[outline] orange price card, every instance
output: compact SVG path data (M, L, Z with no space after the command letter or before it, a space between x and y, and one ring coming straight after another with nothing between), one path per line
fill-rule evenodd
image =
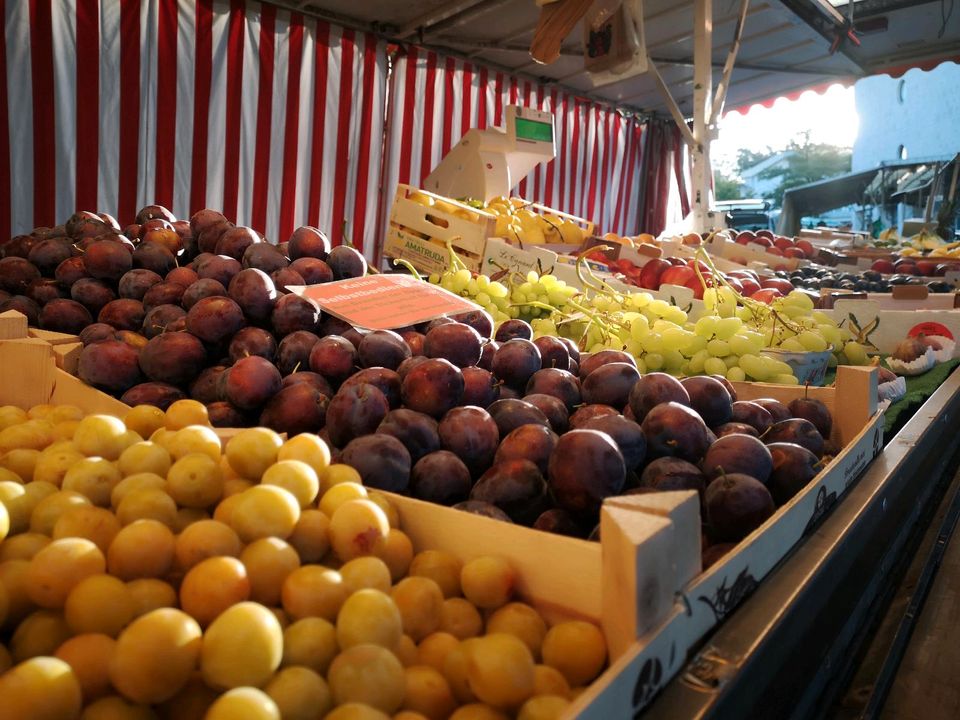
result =
M477 310L479 306L442 288L403 274L380 274L315 285L291 287L292 291L317 303L324 311L357 327L373 330L388 330L426 322L445 315Z

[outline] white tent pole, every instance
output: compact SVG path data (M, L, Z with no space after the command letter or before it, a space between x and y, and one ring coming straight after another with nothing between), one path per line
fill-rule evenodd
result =
M693 134L697 145L691 148L692 162L692 178L693 196L692 200L693 230L703 233L715 225L710 211L712 191L712 172L710 158L711 127L710 122L713 107L712 90L712 0L694 0L694 82L693 105Z

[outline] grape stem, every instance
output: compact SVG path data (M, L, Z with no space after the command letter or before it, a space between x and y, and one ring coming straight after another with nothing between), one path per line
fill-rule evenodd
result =
M407 269L414 278L419 281L423 281L422 277L417 270L409 261L399 258L393 260L394 265L401 266Z

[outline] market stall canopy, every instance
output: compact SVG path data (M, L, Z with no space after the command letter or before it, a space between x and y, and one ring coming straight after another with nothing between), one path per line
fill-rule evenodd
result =
M960 57L960 13L942 13L941 0L856 0L852 6L853 28L859 47L848 35L851 6L835 0L755 0L750 3L740 49L726 101L727 109L736 109L840 82L849 83L863 76L885 72L900 73L913 66L929 67L943 60ZM398 41L413 42L561 85L587 97L644 112L666 115L668 110L651 74L642 74L596 88L583 68L582 27L575 28L563 45L559 59L548 66L532 62L528 51L540 10L532 0L363 0L309 0L297 3L282 2L337 22L375 31ZM690 0L644 0L646 47L683 113L692 113L694 1ZM737 0L713 0L714 63L715 85L718 81L735 31L739 9Z

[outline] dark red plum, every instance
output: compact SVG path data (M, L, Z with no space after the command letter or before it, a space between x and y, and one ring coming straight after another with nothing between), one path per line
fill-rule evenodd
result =
M627 404L631 390L640 377L637 369L633 364L613 362L605 364L592 371L582 382L581 389L583 402L587 404L604 404L619 408L623 407Z
M774 399L766 398L758 399L751 401L767 410L771 417L774 424L791 418L792 416L786 405Z
M732 401L734 402L738 401L738 396L734 386L727 378L722 375L715 374L709 376L724 385L730 395Z
M417 499L450 506L468 499L473 482L469 471L463 461L452 452L440 450L425 455L414 463L410 479L410 494Z
M557 368L545 367L532 375L526 386L526 394L544 394L554 396L563 402L570 413L583 402L580 381L573 373Z
M333 272L327 263L320 259L307 257L303 257L292 261L289 267L303 278L306 285L313 285L325 283L333 281Z
M212 297L226 297L228 293L226 289L219 281L212 279L200 279L185 288L181 299L181 303L184 308L189 311L196 303L205 298Z
M320 337L332 335L342 336L343 333L351 329L352 325L341 319L332 315L322 314L318 333Z
M92 313L100 314L100 312L106 304L117 299L116 294L103 281L92 278L79 278L70 288L70 297L85 307Z
M143 300L144 296L150 288L159 283L163 282L163 278L153 271L140 268L130 270L120 278L118 286L118 293L121 298L130 298L138 300Z
M140 368L144 375L151 380L177 386L183 386L194 380L203 368L206 361L206 352L200 340L189 333L174 332L161 334L150 339L140 353Z
M470 326L480 335L482 339L488 339L492 337L493 333L493 321L489 314L484 310L479 309L471 311L467 311L450 317L457 322Z
M636 367L635 359L628 353L611 349L607 349L594 353L582 355L579 363L579 374L581 381L588 377L590 374L603 365L611 363L624 363Z
M276 336L282 337L299 330L304 330L312 332L316 330L320 315L319 307L311 300L292 294L288 294L278 298L271 316L271 320Z
M410 454L414 463L424 456L441 449L438 424L436 420L426 414L403 408L388 411L375 432L389 434L402 442Z
M702 459L713 439L708 429L698 414L687 406L674 402L665 402L656 406L646 414L641 426L648 442L648 456L654 459L660 457L677 457L695 463Z
M401 393L402 383L398 374L388 368L374 367L360 370L343 382L341 388L359 384L370 384L379 389L387 399L391 408L398 408L401 403Z
M228 286L227 293L240 307L248 318L255 323L263 323L270 319L278 298L278 294L274 283L266 273L258 269L248 268L240 271L231 279Z
M526 460L505 460L490 467L479 479L470 492L470 499L488 502L504 511L514 522L522 524L531 524L549 505L547 484L541 472L535 464Z
M612 438L605 433L593 430L581 429L570 431L561 436L549 461L548 469L549 487L558 506L576 515L595 518L603 499L619 494L624 486L626 475L624 459Z
M464 380L460 369L448 361L441 359L429 359L415 367L407 373L402 382L402 403L409 408L439 418L460 403L464 389Z
M403 331L397 331L407 344L414 356L423 356L424 352L424 347L425 335L414 330L407 330Z
M412 462L410 454L401 442L392 436L381 434L369 434L351 440L343 449L340 461L353 467L359 472L365 487L398 493L405 493L409 486Z
M220 239L224 233L235 226L224 219L218 222L212 223L198 233L195 231L196 244L201 253L209 253L213 254Z
M319 337L310 331L295 331L282 339L279 344L276 363L282 375L288 375L299 370L307 370L309 366L309 359L312 348L319 341Z
M100 240L92 243L87 247L83 257L86 270L94 278L110 281L117 281L128 271L133 267L133 259L131 254L122 244L105 240Z
M486 408L500 397L500 387L495 377L488 371L478 367L467 367L462 369L462 373L464 380L464 391L461 401L464 405L472 405Z
M291 260L308 257L325 260L331 249L330 241L322 231L312 226L302 226L294 230L287 243L287 251Z
M336 280L361 277L367 273L367 264L363 255L354 248L346 245L339 245L331 249L327 256L326 261L332 270Z
M338 386L353 373L358 362L357 352L353 344L341 336L332 335L321 338L312 348L309 357L309 368L323 376L334 386Z
M241 308L230 298L218 296L214 296L201 299L191 306L186 317L186 326L189 331L207 343L218 343L231 337L245 325L245 319Z
M583 533L572 515L568 512L562 509L556 508L552 508L541 513L534 522L532 526L534 529L546 532L573 537L582 537Z
M155 204L153 205L148 205L140 209L136 217L135 222L142 225L146 223L150 220L160 219L171 223L177 219L170 210L161 205Z
M390 409L387 399L379 389L370 384L360 384L340 389L331 400L327 409L326 426L332 444L336 447L342 448L355 438L375 432Z
M117 330L117 338L122 341L130 345L140 352L148 343L148 339L140 333L126 330Z
M327 380L320 375L308 370L294 372L284 377L281 383L281 388L299 384L307 384L314 388L320 393L325 395L329 398L333 396L334 392Z
M142 327L142 334L149 339L154 337L166 331L167 327L173 322L186 316L186 312L181 306L170 304L166 304L153 307L146 313Z
M250 356L237 361L226 373L225 390L226 399L241 410L249 410L261 407L271 398L279 392L282 379L279 372L271 362L259 356Z
M765 522L774 512L775 508L773 499L768 489L756 479L743 474L730 474L719 478L710 483L704 495L704 504L710 536L716 542L736 542L740 541Z
M252 327L246 327L239 330L230 341L228 352L231 362L235 363L242 358L252 356L260 356L272 362L275 360L277 352L277 343L272 334L260 328Z
M81 279L90 277L86 271L82 256L75 256L62 261L57 267L54 273L54 277L64 288L69 288L76 282Z
M558 338L547 335L537 338L533 341L540 352L541 356L541 363L543 368L554 368L565 371L569 370L570 364L570 356L566 345Z
M453 506L454 509L505 522L513 523L508 515L491 503L475 500L466 500Z
M385 330L375 330L364 335L360 341L357 351L361 366L368 368L373 367L384 367L395 371L403 361L412 356L411 350L401 336L393 331Z
M73 255L73 249L70 242L63 239L48 238L39 241L32 246L28 254L27 258L38 270L44 276L49 277L53 275L57 267L64 261Z
M759 438L759 434L754 427L745 423L735 422L729 422L711 429L718 438L733 434L743 434Z
M732 417L732 400L724 385L714 378L706 376L693 376L680 381L690 397L690 405L703 419L708 426L718 426L730 421Z
M218 211L210 209L202 209L193 214L189 221L190 229L195 237L210 227L219 224L226 224L226 218Z
M184 293L186 289L181 285L170 283L160 283L153 286L147 290L142 299L143 306L148 309L166 304L180 304Z
M749 401L737 401L732 404L732 422L741 423L751 426L759 436L765 433L773 423L773 419L770 413L764 408L756 403Z
M558 338L566 347L571 361L579 365L581 358L580 350L576 342L569 338L563 337Z
M200 279L195 270L187 267L177 267L170 271L164 278L164 282L176 284L180 285L186 288L195 282Z
M210 421L212 426L224 428L241 427L248 425L249 421L242 411L225 401L216 401L207 405L207 409Z
M487 410L495 422L500 433L500 437L504 437L520 426L528 424L538 424L550 429L550 424L545 414L537 407L523 400L509 398L499 400L490 405Z
M506 384L519 390L524 389L532 375L541 369L541 360L539 351L532 341L516 338L501 344L493 359L492 370L495 376Z
M14 295L24 294L31 283L41 278L41 274L37 267L24 258L16 257L5 257L0 262L0 288Z
M540 410L547 417L550 427L556 432L561 434L567 430L569 425L569 414L567 408L561 400L553 396L539 393L531 393L523 396L523 401L527 402Z
M599 404L593 404L591 405L583 405L570 415L569 424L569 429L583 429L586 424L595 418L611 415L620 415L619 411L611 406Z
M44 305L39 314L39 324L42 329L69 334L78 334L88 325L92 323L92 318L88 309L78 302L67 299L57 298Z
M454 407L444 415L438 426L439 437L443 448L456 454L467 466L474 477L479 476L493 461L501 436L494 418L484 409L472 406Z
M344 331L342 337L350 341L358 351L361 342L364 336L370 332L366 330L362 330L358 328L350 327Z
M528 322L518 319L510 319L503 322L497 329L494 339L500 343L505 343L510 340L516 338L533 341L533 330Z
M830 438L832 429L832 416L826 405L818 399L806 397L793 399L787 406L789 411L794 417L808 420L814 425L822 437L826 440Z
M719 439L710 446L702 462L703 471L710 479L726 474L744 474L765 483L769 477L773 467L771 453L759 439L748 435L732 434Z
M32 247L43 237L35 237L32 235L17 235L0 244L0 251L3 257L19 257L26 260Z
M775 442L766 446L772 455L773 470L766 484L778 506L786 503L798 492L808 485L819 473L821 467L817 456L802 446L791 443Z
M429 359L422 355L414 355L405 360L398 366L396 371L402 382L403 379L410 370L417 365ZM477 404L475 403L466 403L464 400L464 404Z
M324 426L329 398L308 383L299 383L281 389L277 394L268 400L259 418L259 424L281 433L286 433L288 437L307 432L315 432Z
M224 255L214 255L197 264L196 271L201 279L214 279L221 283L223 286L228 287L231 280L235 276L241 271L242 267L240 263L235 259Z
M642 466L646 456L646 438L639 424L620 415L606 415L588 420L582 427L586 429L596 430L608 434L613 439L624 458L626 468L628 472L637 470Z
M702 498L706 485L706 478L697 466L679 458L663 457L652 461L644 469L640 479L640 487L652 489L658 491L670 491L693 490Z
M87 384L110 393L121 394L140 382L142 378L138 361L138 352L128 344L118 340L106 340L84 346L79 356L78 376Z
M718 543L709 545L706 549L702 551L702 556L701 560L702 570L705 571L714 565L733 549L736 547L736 543Z
M32 326L37 326L39 322L40 307L34 300L22 295L14 295L0 304L0 313L12 310L16 311L26 316L28 320L28 324Z
M423 351L426 356L432 358L442 358L448 360L458 367L462 368L476 365L481 355L481 336L472 326L455 322L435 327L425 334Z
M116 339L116 329L111 326L104 323L94 323L89 325L78 334L81 342L85 345L106 340L112 340Z
M785 442L801 445L818 457L823 456L824 446L824 439L810 421L802 418L791 418L773 424L763 437L765 443Z
M103 306L98 314L98 321L111 325L118 330L140 331L146 312L142 302L131 299L115 299Z
M65 298L66 294L60 286L55 280L41 279L32 282L28 287L26 291L26 296L38 303L38 305L42 306L51 301L57 299Z
M640 423L654 407L662 403L672 402L688 406L690 405L690 397L688 392L679 380L665 373L654 372L645 374L636 382L629 395L629 404L636 420Z
M244 268L256 268L262 270L268 274L280 269L285 268L289 265L289 260L274 246L268 243L257 243L246 248L242 258L242 264Z
M288 267L271 272L270 276L275 285L279 293L285 294L290 292L290 287L307 285L304 278L296 271Z
M228 368L226 366L218 365L203 369L189 387L189 397L207 405L214 402L224 400L224 398L220 391L221 385L221 377Z
M186 399L186 395L180 388L161 382L145 382L134 386L125 392L120 398L121 402L131 406L146 404L155 406L165 411L175 401Z
M477 366L488 371L492 371L494 357L499 349L500 345L497 341L491 340L483 344L481 351L481 356L477 363Z
M214 252L219 255L224 255L239 261L243 258L244 253L249 246L262 241L255 231L248 227L240 226L236 226L224 232L217 241Z
M166 247L154 242L142 242L134 251L132 258L133 267L151 270L164 277L177 266L175 257Z
M558 435L547 427L535 424L528 424L518 427L501 440L494 457L494 463L499 463L511 460L524 460L534 463L543 475L547 473L549 459L559 439Z

